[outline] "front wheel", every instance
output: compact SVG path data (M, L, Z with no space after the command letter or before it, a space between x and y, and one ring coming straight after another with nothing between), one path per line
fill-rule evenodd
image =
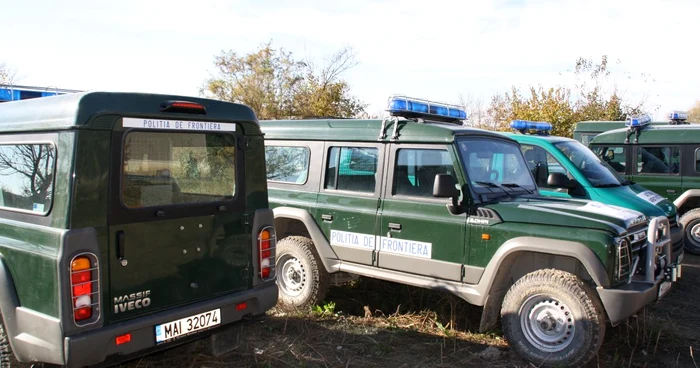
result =
M687 211L679 220L683 227L684 234L685 250L693 254L700 255L700 208Z
M279 290L279 300L282 305L294 307L312 307L323 299L329 287L330 277L323 265L310 238L299 236L288 236L279 241L277 245L277 260L276 264L277 276L277 283Z
M567 272L551 269L533 271L520 279L508 290L502 305L501 314L503 330L506 339L516 352L523 357L541 366L580 366L585 364L595 356L604 338L606 322L602 306L590 287L583 283L581 279Z

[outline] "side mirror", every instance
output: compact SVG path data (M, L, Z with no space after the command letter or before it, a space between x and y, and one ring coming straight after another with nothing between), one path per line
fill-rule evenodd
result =
M547 181L547 185L551 187L559 188L574 189L577 185L576 180L569 179L565 174L557 172L549 174Z
M437 174L434 179L433 194L434 197L443 198L452 198L459 197L460 192L456 187L456 181L451 175L447 174Z

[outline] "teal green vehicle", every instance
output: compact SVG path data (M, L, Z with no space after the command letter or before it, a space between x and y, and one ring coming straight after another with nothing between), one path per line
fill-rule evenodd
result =
M669 222L666 216L648 217L637 211L593 201L542 196L517 142L501 134L465 127L466 112L454 106L400 96L389 98L390 117L382 120L322 119L259 122L264 135L269 196L279 240L276 266L280 303L295 307L314 305L322 301L329 286L364 276L451 293L483 309L479 329L488 330L500 321L509 344L526 359L543 366L581 366L594 357L603 340L607 323L616 325L664 295L680 274L680 266L671 263L672 253Z
M0 367L17 367L32 363L71 367L109 365L206 336L229 336L226 327L245 317L262 314L277 303L278 289L275 282L274 263L276 240L273 214L267 200L263 138L254 112L246 106L204 99L152 94L90 92L3 103L0 109Z
M677 208L671 201L632 181L623 178L611 165L600 158L586 146L573 139L548 135L552 127L550 123L515 120L510 125L518 133L502 133L519 143L541 194L548 196L592 200L638 211L649 217L663 216L667 218L671 227L671 235L673 246L673 263L679 265L682 261L684 242L683 230L679 225ZM529 129L530 126L541 129ZM540 124L539 128L534 124Z
M700 125L684 123L688 115L682 112L672 112L675 118L669 124L661 125L650 124L650 117L631 118L627 120L628 128L612 130L602 133L592 140L589 147L600 157L611 165L617 172L628 180L633 181L669 200L677 207L680 218L679 222L683 227L685 238L685 250L700 255Z

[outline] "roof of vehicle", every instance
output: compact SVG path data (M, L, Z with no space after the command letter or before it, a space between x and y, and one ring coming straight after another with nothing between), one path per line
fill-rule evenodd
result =
M576 140L569 138L559 136L541 135L529 134L525 134L510 132L502 132L500 133L514 139L519 142L529 142L546 141L554 144L562 142L574 141L577 142Z
M86 92L0 103L0 132L51 130L60 130L81 127L88 127L100 129L111 129L114 119L104 122L99 122L91 118L97 115L112 115L117 114L123 116L155 117L165 119L206 121L227 120L245 121L255 123L257 119L253 110L244 105L221 101L201 98L159 94L112 92ZM206 109L206 115L160 112L160 103L173 100L193 102L203 105Z
M576 123L574 131L579 132L603 132L607 131L621 128L625 128L625 121L583 121ZM656 121L649 123L652 125L668 125L668 121Z
M642 129L638 138L638 144L661 144L676 143L680 144L687 143L700 143L700 124L687 124L683 125L657 125L647 126ZM623 144L629 131L626 128L609 131L602 133L591 140L590 144ZM634 142L634 133L630 137L630 142Z
M311 119L307 120L263 120L259 122L266 139L328 140L333 141L356 141L377 142L383 120L377 119ZM437 143L452 142L455 136L466 135L478 135L504 138L504 136L497 133L456 124L431 122L421 123L410 120L401 119L398 123L398 141L403 142ZM391 121L387 121L384 131L386 141L390 140L393 134L394 125Z

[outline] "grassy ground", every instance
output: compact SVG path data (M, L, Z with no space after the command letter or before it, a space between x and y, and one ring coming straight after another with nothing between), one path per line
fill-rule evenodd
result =
M210 354L210 339L204 339L132 361L121 366L131 368L160 367L180 368L189 367L451 367L477 366L500 367L529 367L534 366L519 358L508 346L499 330L484 334L477 333L480 310L450 295L369 279L363 279L350 286L332 288L324 305L311 312L273 310L262 318L238 324L230 330L233 350L219 357ZM700 257L686 255L682 278L664 298L617 327L608 327L605 341L596 360L590 363L588 367L698 367L700 350Z

